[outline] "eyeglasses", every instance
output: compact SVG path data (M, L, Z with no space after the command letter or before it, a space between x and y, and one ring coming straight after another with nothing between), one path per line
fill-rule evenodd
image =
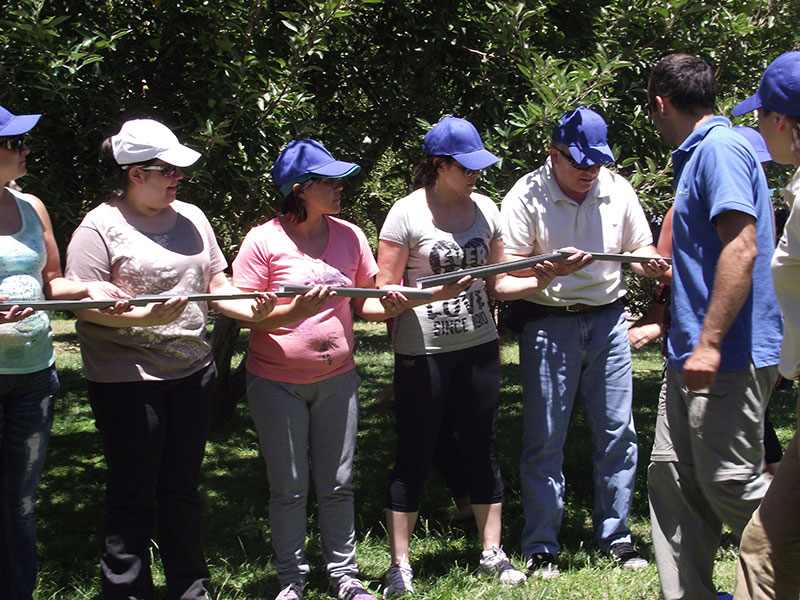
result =
M182 175L184 173L181 168L171 165L151 165L143 166L131 165L136 166L140 169L146 171L160 171L163 176L167 178L171 178L175 176L179 171Z
M475 176L479 176L482 172L483 169L469 169L460 164L461 163L455 162L462 170L465 176L469 178Z
M0 148L3 148L12 151L20 152L25 145L23 136L20 135L11 137L0 139Z
M606 163L597 163L590 165L584 165L576 161L571 155L556 147L555 149L567 160L572 167L578 170L582 171L586 171L595 167L602 167Z

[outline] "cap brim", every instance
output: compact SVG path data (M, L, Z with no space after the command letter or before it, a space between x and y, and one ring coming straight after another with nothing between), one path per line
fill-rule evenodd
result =
M615 160L613 153L608 145L601 145L586 149L576 146L569 146L568 148L571 155L576 161L582 165L592 165L600 163L613 163Z
M40 118L42 114L34 114L32 115L17 115L12 118L0 132L0 136L5 137L19 135L25 133L34 127Z
M454 159L467 169L478 170L484 169L498 162L501 159L485 149L481 149L473 152L456 155L452 155Z
M732 111L732 116L740 116L760 108L763 104L757 91L755 94L735 106Z
M773 160L771 154L768 150L756 149L755 152L759 162L769 162Z
M353 175L360 171L360 166L354 163L339 161L335 161L313 169L312 173L319 176L335 178Z
M200 153L185 146L181 145L166 150L157 154L156 158L157 158L171 165L179 167L188 167L196 162L201 157Z

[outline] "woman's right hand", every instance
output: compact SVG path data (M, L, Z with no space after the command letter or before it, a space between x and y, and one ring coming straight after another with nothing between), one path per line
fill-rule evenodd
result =
M298 321L308 318L320 312L327 302L337 295L331 290L330 286L324 285L316 285L302 295L295 297L292 310L293 316L297 316Z
M0 324L17 322L26 318L34 314L34 311L29 306L21 310L19 306L15 305L6 311L0 311ZM0 296L0 302L5 302L8 298L8 296Z
M175 296L164 302L159 302L148 304L145 308L146 312L142 320L142 322L137 325L144 326L165 325L174 321L183 313L188 304L188 298L184 296Z
M457 297L462 292L470 286L476 279L470 275L465 275L457 281L453 283L443 285L432 289L434 293L433 300L443 300Z

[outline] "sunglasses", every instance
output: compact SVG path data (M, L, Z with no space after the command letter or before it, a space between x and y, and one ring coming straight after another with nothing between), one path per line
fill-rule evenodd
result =
M138 168L144 171L159 171L163 176L167 178L171 178L175 176L179 172L185 174L182 168L171 165L148 165L146 166L138 166Z
M578 170L582 171L586 171L595 167L601 167L605 165L605 163L597 163L590 165L584 165L576 161L571 155L556 147L555 149L567 160L572 167Z
M343 185L342 178L336 177L320 177L318 178L312 178L310 181L333 188Z
M23 136L19 135L0 139L0 148L3 148L12 151L20 152L25 145Z

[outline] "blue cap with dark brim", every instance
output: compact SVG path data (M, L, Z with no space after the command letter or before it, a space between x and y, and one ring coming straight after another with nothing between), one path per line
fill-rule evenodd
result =
M272 171L274 181L284 196L290 193L294 184L303 182L314 177L340 178L356 174L360 171L360 166L354 163L336 160L320 142L309 139L291 141L281 152L274 165Z

